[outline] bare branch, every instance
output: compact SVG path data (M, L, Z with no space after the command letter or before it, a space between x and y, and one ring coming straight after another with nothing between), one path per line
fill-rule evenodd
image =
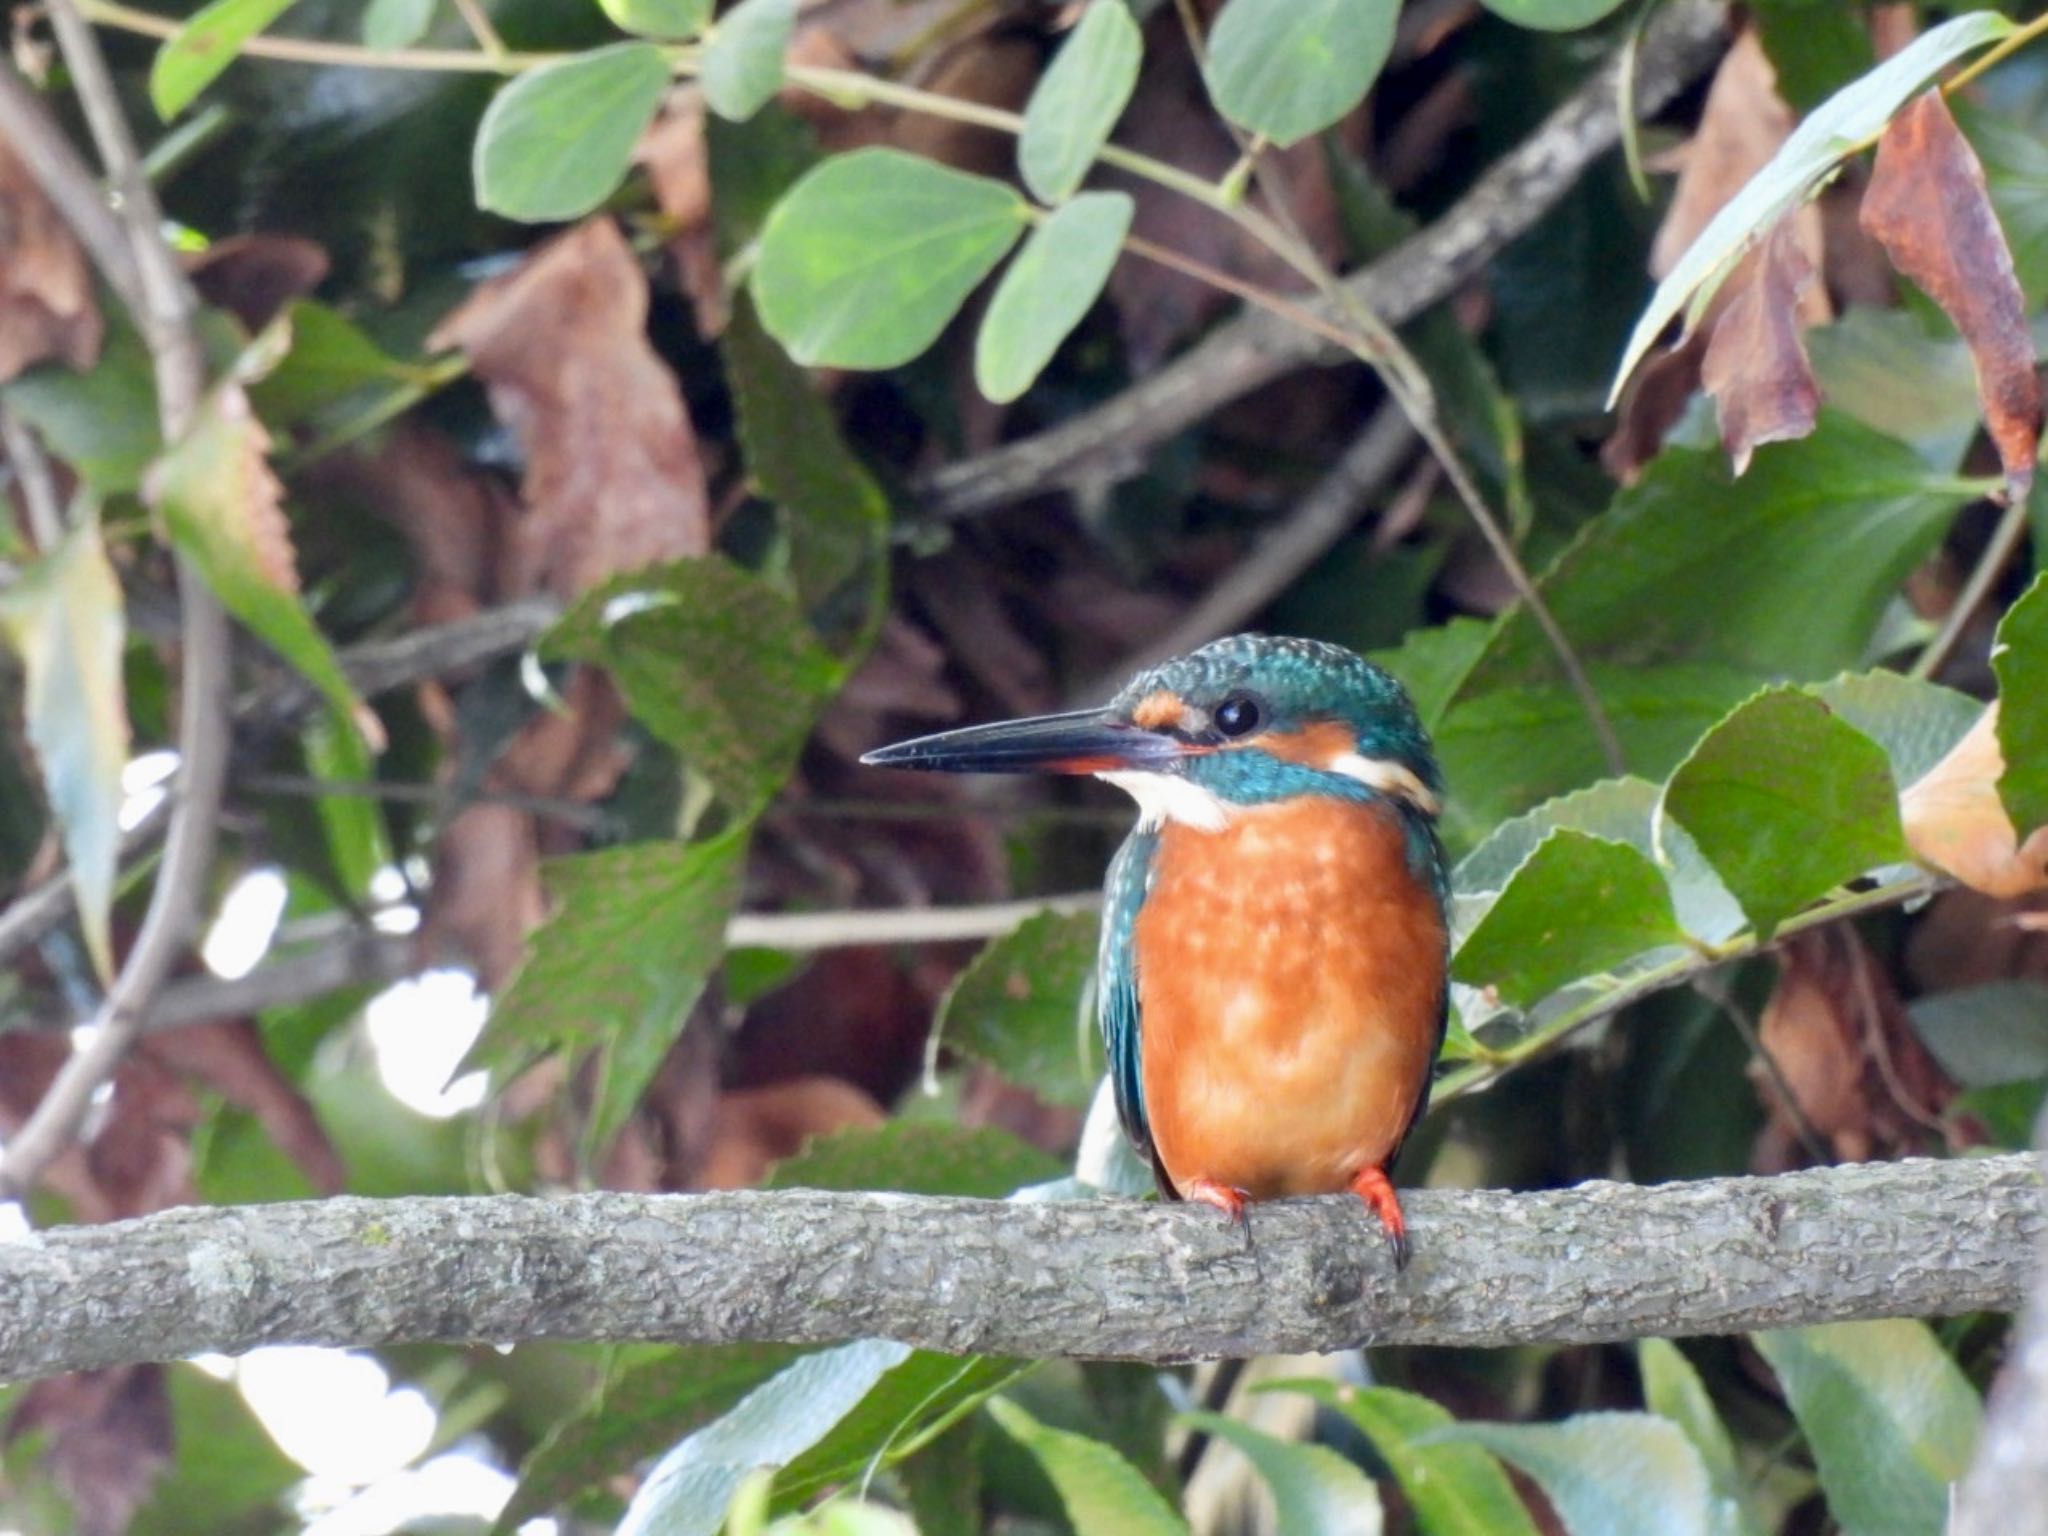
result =
M1169 1360L1337 1349L1367 1343L1485 1346L1731 1332L1856 1318L1943 1315L2018 1305L2044 1228L2039 1171L2030 1156L1837 1167L1782 1176L1640 1186L1599 1183L1544 1193L1414 1191L1407 1198L1416 1257L1400 1276L1356 1200L1336 1198L1256 1206L1247 1231L1202 1208L1110 1200L1011 1202L801 1191L690 1195L361 1199L178 1210L111 1225L51 1230L0 1246L0 1379L287 1342L368 1347L415 1341L625 1340L833 1342L879 1336L950 1352Z
M1141 466L1150 448L1227 403L1303 365L1337 361L1344 355L1319 337L1265 312L1252 311L1216 329L1205 340L1113 400L1046 432L934 471L920 486L926 510L947 519L972 515L1054 486L1129 475ZM1532 227L1599 157L1619 141L1616 68L1610 63L1561 105L1530 138L1491 167L1456 205L1432 225L1343 283L1355 301L1390 325L1405 323L1460 289L1503 247ZM1726 6L1719 0L1676 0L1651 25L1639 55L1636 101L1644 114L1656 112L1717 59L1726 46ZM1340 319L1325 300L1303 302L1327 321Z
M225 612L195 565L182 555L177 562L182 624L178 745L181 767L162 861L140 929L85 1041L65 1065L0 1158L0 1199L26 1192L45 1165L71 1143L98 1089L108 1081L137 1034L196 923L213 855L215 828L226 768L229 635ZM162 215L120 108L118 94L92 32L69 0L50 0L48 11L111 183L119 193L122 225L133 268L133 290L124 292L153 359L163 438L175 443L193 423L205 384L204 359L194 328L197 302L178 262L161 238ZM104 210L95 184L73 182L83 167L49 155L30 163L33 171L57 178L44 186L54 205L85 220L76 230L91 251L105 242L105 231L83 209L88 201ZM106 275L117 287L129 278L109 251ZM35 116L47 117L39 101L30 101Z

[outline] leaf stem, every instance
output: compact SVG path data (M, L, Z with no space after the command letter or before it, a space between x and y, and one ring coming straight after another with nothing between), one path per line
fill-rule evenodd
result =
M1783 922L1769 939L1759 939L1752 931L1716 948L1712 955L1690 952L1636 974L1616 987L1563 1010L1499 1052L1494 1060L1458 1068L1438 1080L1432 1102L1440 1102L1488 1086L1505 1072L1545 1052L1575 1032L1654 993L1685 982L1715 966L1763 952L1784 937L1913 901L1934 893L1948 883L1945 877L1918 870L1905 877L1867 890L1836 896Z
M302 64L394 70L512 75L573 54L502 51L493 53L471 49L380 49L362 45L313 39L261 36L245 41L239 52L245 56ZM110 0L74 0L77 10L88 22L139 35L167 39L179 32L183 21Z
M480 49L489 56L501 57L509 52L480 0L454 0L455 8Z
M1944 94L1952 94L1960 90L2027 44L2048 31L2048 13L2025 24L1954 75L1942 87Z
M2029 507L2028 498L2016 498L2008 505L1939 630L1911 667L1908 675L1917 680L1931 679L1949 659L1973 616L1978 611L2027 530Z

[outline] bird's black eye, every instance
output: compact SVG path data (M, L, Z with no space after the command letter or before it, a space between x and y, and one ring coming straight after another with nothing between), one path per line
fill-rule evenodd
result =
M1263 712L1258 700L1247 695L1237 694L1226 698L1216 708L1212 717L1216 729L1226 737L1242 737L1257 729L1262 722Z

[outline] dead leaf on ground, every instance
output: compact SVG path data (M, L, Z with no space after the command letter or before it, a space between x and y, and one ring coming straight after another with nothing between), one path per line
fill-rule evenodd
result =
M1896 266L1944 308L1971 349L1987 424L2004 468L2008 500L2023 499L2032 482L2042 422L2043 402L2025 304L2006 239L1990 201L1982 165L1956 125L1940 90L1931 88L1893 118L1879 141L1873 175L1862 204L1861 225L1882 244Z
M487 387L496 414L518 434L527 459L522 490L527 512L515 527L507 596L545 590L568 600L612 575L659 561L702 555L709 549L710 529L705 470L698 441L675 377L647 340L647 281L631 249L610 219L594 219L548 242L510 273L487 281L435 330L429 345L463 349Z
M8 1443L37 1432L47 1437L45 1465L70 1501L74 1536L123 1536L169 1460L174 1447L172 1416L162 1365L148 1364L120 1366L45 1379L29 1385L9 1418L3 1439Z
M259 233L229 237L215 242L191 263L188 275L206 303L234 314L251 333L259 331L292 301L312 294L326 278L332 265L325 249L313 240L289 234Z
M1831 1158L1849 1163L1926 1150L1944 1139L1940 1116L1955 1090L1913 1033L1892 979L1852 928L1840 925L1794 936L1778 947L1780 978L1760 1021L1759 1039L1770 1064L1755 1062L1750 1072L1770 1116L1753 1153L1757 1172L1778 1172L1811 1160L1805 1133L1817 1135ZM1792 1113L1779 1086L1781 1079L1799 1113Z
M1992 702L1971 729L1943 759L1901 794L1901 813L1907 842L1917 857L1985 895L2010 900L2048 887L2048 828L2033 829L2022 843L1996 788L2005 766L1997 735L1998 703Z
M94 295L91 273L81 247L12 148L0 139L0 383L12 379L34 364L56 357L73 369L87 369L97 360L103 335L103 321Z
M1801 438L1813 431L1821 398L1801 334L1800 295L1814 282L1814 266L1800 247L1792 216L1777 222L1728 289L1701 365L1701 384L1716 398L1722 440L1738 477L1747 469L1756 446Z

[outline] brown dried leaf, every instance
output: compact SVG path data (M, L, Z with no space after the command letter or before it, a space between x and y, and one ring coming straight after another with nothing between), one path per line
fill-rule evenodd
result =
M495 411L520 437L527 459L523 488L528 513L516 528L506 589L515 594L544 590L569 599L612 575L659 561L705 554L710 532L705 473L696 436L676 380L646 339L648 284L631 250L610 220L596 218L548 242L509 274L488 281L438 327L429 345L462 348L487 386Z
M27 368L54 356L76 370L88 368L97 360L103 334L103 321L94 296L90 270L80 246L11 147L0 139L0 382L11 380Z
M806 1077L755 1088L728 1091L718 1098L715 1135L699 1172L698 1187L710 1189L736 1189L756 1185L772 1165L799 1152L808 1140L844 1129L877 1127L888 1117L874 1099L853 1084L831 1077Z
M1927 1149L1941 1133L1939 1117L1955 1090L1914 1035L1893 982L1852 928L1838 926L1797 935L1779 946L1780 978L1760 1022L1759 1037L1771 1067L1759 1061L1751 1072L1772 1119L1759 1137L1756 1160L1759 1171L1779 1171L1800 1161L1805 1131L1819 1135L1833 1159L1853 1162ZM1794 1116L1780 1091L1780 1080L1800 1112Z
M332 264L324 248L313 240L294 235L257 233L220 239L190 265L190 278L206 303L233 313L251 332L259 331L292 301L312 293L328 275Z
M1981 164L1956 125L1940 90L1931 88L1894 117L1879 141L1874 172L1862 204L1861 226L1883 245L1896 267L1932 297L1951 318L1971 350L1988 427L2004 468L2008 499L2022 499L2031 485L2042 422L2042 396L2024 302L2007 242L1990 201Z
M722 335L728 316L722 269L711 219L711 187L705 126L705 107L701 93L693 88L677 91L666 112L648 128L635 152L635 162L646 168L657 203L670 225L669 249L697 319L699 335L707 339Z
M47 1435L47 1466L72 1505L74 1536L122 1536L170 1457L175 1442L170 1407L161 1365L127 1365L47 1379L30 1385L10 1416L3 1440L10 1442L38 1431Z
M1815 269L1800 248L1792 217L1781 219L1722 291L1724 302L1701 365L1701 383L1717 400L1721 437L1738 476L1747 469L1756 445L1802 438L1814 430L1820 395L1801 335L1799 296L1812 282Z
M524 812L496 803L468 807L442 827L434 849L432 897L420 931L421 953L431 961L452 954L470 961L485 991L497 993L523 959L525 936L545 915L534 820Z
M2005 766L1997 735L1998 703L1992 702L1974 726L1941 761L1901 794L1901 815L1907 841L1916 856L1983 894L2007 900L2048 888L2048 827L2033 829L2022 843L1996 789Z

